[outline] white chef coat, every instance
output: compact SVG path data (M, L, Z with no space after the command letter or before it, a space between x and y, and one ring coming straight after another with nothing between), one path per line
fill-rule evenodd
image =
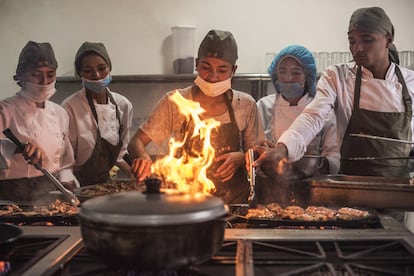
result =
M97 132L97 124L87 100L85 88L83 88L67 98L62 102L62 106L65 108L69 115L69 137L75 153L76 166L81 166L89 159L96 144ZM125 97L117 93L110 92L119 108L122 127L121 137L119 137L119 129L120 125L116 115L116 107L109 99L107 104L98 104L94 99L93 102L97 113L101 137L113 145L118 145L120 138L122 143L122 148L119 154L117 162L121 162L123 155L127 152L127 148L129 140L129 132L132 124L133 110L131 102Z
M276 93L264 97L258 100L257 104L260 115L264 124L266 139L273 142L277 141L281 135L301 113L305 108L313 99L309 94L304 95L295 106L290 106L290 103L284 99L280 93ZM340 157L339 148L337 144L336 123L334 112L331 112L326 121L321 133L321 143L310 143L307 147L309 150L309 146L319 147L311 152L316 152L328 159L330 169L329 173L333 174L338 172L340 164Z
M357 65L353 62L347 64L335 65L328 67L322 74L317 86L317 92L314 100L307 106L302 114L297 118L289 129L283 133L278 141L286 145L288 149L289 160L294 161L300 159L305 152L306 146L313 137L319 132L323 125L324 121L323 119L330 110L335 107L335 113L337 118L338 144L340 148L350 118L352 114L354 99L354 91ZM402 98L402 86L398 81L395 71L396 64L391 63L384 80L374 78L371 72L362 67L362 73L360 103L360 108L374 111L393 112L404 112L405 110ZM408 92L411 97L414 111L414 71L400 67L401 72L407 85ZM406 214L405 224L407 228L414 232L414 213L410 212ZM411 119L412 133L414 135L414 118Z
M337 119L338 143L340 148L352 112L354 99L354 90L356 74L356 66L354 62L346 64L329 66L322 74L317 86L317 92L313 101L305 108L303 113L295 120L290 128L282 134L278 141L286 145L288 149L289 160L295 161L301 158L305 152L306 146L323 127L327 115L335 106L336 121ZM362 71L362 78L360 102L360 108L374 111L393 112L404 112L404 103L402 99L402 86L398 81L395 71L395 64L391 63L386 75L385 80L373 78L373 74L364 67ZM410 95L413 100L413 110L414 108L414 72L405 68L400 67L401 71L406 83ZM412 129L414 120L412 120Z
M70 182L76 180L71 170L74 163L74 156L72 148L68 138L69 119L68 115L62 107L57 104L46 100L44 108L38 108L35 103L18 92L15 96L0 101L0 131L9 128L22 143L29 142L37 146L43 151L42 162L43 167L53 173L56 173L58 178L62 182ZM41 176L44 174L24 159L23 154L13 154L15 146L1 131L0 138L0 151L4 162L7 168L0 168L0 179L8 179L31 178Z

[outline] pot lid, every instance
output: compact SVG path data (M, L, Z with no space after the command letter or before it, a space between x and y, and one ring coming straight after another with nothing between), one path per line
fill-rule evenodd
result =
M220 198L202 194L197 194L193 195L181 193L177 191L166 190L161 192L123 192L111 195L101 196L85 201L82 205L79 212L80 217L90 221L126 225L142 225L142 226L188 224L203 222L213 220L228 213L228 208Z

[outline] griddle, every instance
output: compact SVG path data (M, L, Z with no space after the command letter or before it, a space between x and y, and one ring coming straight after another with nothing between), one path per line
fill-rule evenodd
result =
M29 225L47 223L51 223L54 225L79 225L79 219L78 214L65 214L45 215L40 213L31 215L25 215L17 213L11 213L13 214L1 215L0 218L0 223L8 223L18 225ZM24 211L34 211L34 207L43 206L38 204L31 204L28 203L24 204L16 204ZM6 205L0 205L0 209L3 209Z
M350 220L339 219L322 221L311 221L286 219L278 217L272 218L247 218L245 215L247 214L248 210L247 204L231 204L229 207L231 213L236 216L229 223L245 223L247 228L305 228L303 229L312 228L317 228L321 229L323 228L330 229L341 228L352 229L356 228L360 229L371 228L382 228L381 222L378 213L373 209L360 208L354 207L357 209L367 211L369 212L369 216L361 218L357 218ZM332 208L336 210L340 208Z

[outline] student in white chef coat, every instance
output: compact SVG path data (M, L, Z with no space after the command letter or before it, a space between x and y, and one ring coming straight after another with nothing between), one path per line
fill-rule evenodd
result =
M42 167L54 174L67 188L72 189L78 184L71 169L74 164L74 157L72 148L68 138L69 124L69 117L63 108L54 102L49 101L56 91L55 87L57 63L52 47L49 43L41 43L29 41L21 51L14 79L21 88L15 95L0 102L0 131L9 128L21 142L25 144L24 152L19 152L14 144L0 132L1 167L0 172L0 198L11 200L39 200L44 196L48 196L49 191L57 189L48 178L34 166Z
M83 88L66 99L61 103L68 113L70 119L69 130L69 137L75 153L76 162L74 172L82 186L103 183L109 180L111 168L116 165L126 173L130 174L130 168L123 159L123 155L127 153L127 147L129 140L129 132L132 122L133 110L131 102L124 96L111 91L108 86L112 79L111 74L112 64L104 44L97 42L84 42L78 50L75 59L75 66L76 72L82 79Z
M413 136L414 72L402 67L391 61L389 50L394 40L394 27L383 9L375 7L357 9L351 16L348 31L348 38L350 50L353 56L354 62L331 66L323 72L317 86L317 92L314 99L294 122L290 128L281 135L275 148L266 150L261 149L260 156L253 165L258 166L272 166L284 157L292 161L300 159L303 155L307 145L321 129L328 113L334 108L336 114L339 143L341 150L341 172L345 174L381 176L406 176L408 172L407 165L407 160L396 159L388 160L370 160L352 161L346 158L357 157L397 157L408 156L413 146L407 144L356 137L349 135L362 133L372 135L411 141ZM414 224L411 229L414 232Z
M300 45L289 45L281 50L275 57L268 69L268 72L271 77L276 93L264 97L258 100L257 104L260 115L261 114L264 125L267 142L267 146L274 147L274 143L278 140L281 134L291 125L294 120L314 98L316 91L316 67L315 60L311 52L306 48ZM290 194L289 189L290 183L281 183L284 182L290 182L320 174L334 174L338 172L340 163L340 158L339 149L337 143L336 122L333 111L324 123L324 127L307 146L305 155L309 156L293 163L285 163L283 179L270 177L266 180L258 176L258 190L262 189L261 193L258 192L258 196L262 198L260 202L272 202L284 200L281 194L285 195ZM259 186L261 181L262 187Z

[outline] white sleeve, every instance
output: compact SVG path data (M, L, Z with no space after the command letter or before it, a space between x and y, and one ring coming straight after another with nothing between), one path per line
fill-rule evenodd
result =
M16 149L17 147L10 139L6 138L1 138L0 141L0 169L8 169L10 165L10 161L13 157Z

